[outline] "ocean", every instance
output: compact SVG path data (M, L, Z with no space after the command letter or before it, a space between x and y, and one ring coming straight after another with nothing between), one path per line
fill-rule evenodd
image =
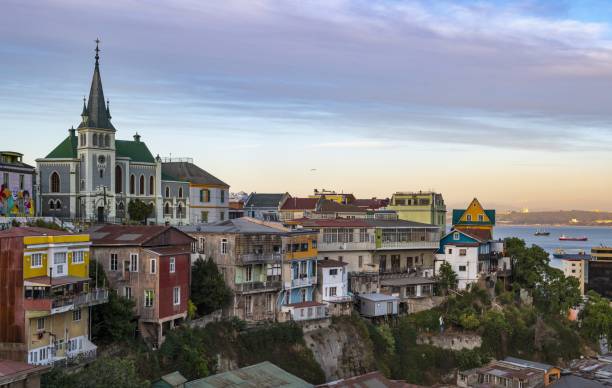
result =
M528 246L534 244L539 246L548 252L551 258L551 265L557 267L558 264L551 254L557 249L563 249L567 253L576 253L583 251L588 254L593 246L612 246L612 227L590 227L586 226L582 227L562 226L517 226L499 225L494 228L494 238L518 237L524 240ZM586 236L589 241L560 241L559 237L564 234L573 237L579 237ZM538 229L550 232L550 236L535 236L534 234Z

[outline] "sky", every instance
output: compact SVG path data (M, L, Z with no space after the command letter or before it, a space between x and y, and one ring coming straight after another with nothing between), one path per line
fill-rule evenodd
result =
M487 207L506 209L555 210L559 209L612 210L612 1L469 1L335 0L156 1L2 0L0 12L0 148L22 152L29 163L48 154L79 123L83 96L88 95L93 70L95 39L100 38L102 80L119 139L130 139L137 130L154 155L194 158L195 163L231 185L231 192L286 192L303 197L318 188L354 193L358 197L388 197L395 191L434 190L442 193L449 208L465 206L476 196Z

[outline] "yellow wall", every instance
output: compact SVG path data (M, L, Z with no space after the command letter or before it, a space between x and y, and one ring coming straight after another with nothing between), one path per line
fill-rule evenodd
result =
M23 263L23 274L25 279L41 276L48 276L49 272L49 250L49 245L54 244L60 244L67 245L67 272L69 276L84 277L88 277L89 251L89 245L84 243L88 243L90 239L89 235L85 234L79 235L40 236L28 236L24 237L24 244L26 248L24 252ZM31 256L36 253L43 253L42 268L31 268ZM84 263L72 264L73 253L76 249L84 251Z
M59 314L45 316L45 326L42 338L39 339L37 325L38 318L31 318L26 320L27 325L26 330L28 334L27 342L28 350L50 345L54 340L53 336L48 333L53 333L57 339L64 339L64 340L81 336L88 336L88 318L89 311L87 307L81 308L81 319L78 321L73 321L73 311L69 311ZM63 355L63 352L58 352L59 356Z
M68 243L87 242L91 241L88 234L82 234L80 235L64 235L42 236L28 236L24 237L24 245L32 245L51 244Z
M285 252L285 259L302 259L314 257L318 256L318 249L313 246L313 240L316 241L318 236L315 234L309 234L307 235L292 236L285 241L285 245L290 244L297 244L308 243L308 251L292 252Z
M40 253L40 250L36 251L26 252L24 253L23 270L23 275L24 279L28 279L34 277L40 276L44 276L48 275L47 265L48 261L48 257L47 253L42 253L42 266L39 268L31 268L31 255L34 253Z
M471 217L471 222L478 222L478 216L481 215L483 216L483 222L491 222L491 221L485 212L478 200L474 199L464 213L460 219L461 222L467 222L467 216L470 215Z
M89 259L89 248L84 252L84 258L83 263L73 264L72 262L73 252L69 251L68 254L68 274L71 276L84 277L88 277Z

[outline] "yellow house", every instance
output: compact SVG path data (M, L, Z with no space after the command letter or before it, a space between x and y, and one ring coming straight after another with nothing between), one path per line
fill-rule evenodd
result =
M488 240L492 239L493 231L495 224L495 209L484 209L478 200L479 199L474 198L466 209L454 209L452 216L452 224L454 229L460 230L482 240Z
M15 278L11 287L21 291L14 296L13 300L3 301L16 306L9 319L17 330L11 335L0 336L0 343L21 343L22 360L34 365L45 365L60 362L67 362L88 357L95 357L97 347L90 342L89 323L90 306L107 302L108 294L106 289L97 287L89 275L89 248L91 243L87 234L72 235L66 232L42 228L16 228L0 233L1 249L12 248L12 257L2 256L3 265L10 265L20 276Z
M317 189L315 189L312 196L310 194L309 198L314 198L321 199L319 198L330 200L336 202L340 204L350 204L355 200L355 196L352 194L347 194L341 193L339 194L334 191L327 190L323 189L320 191Z

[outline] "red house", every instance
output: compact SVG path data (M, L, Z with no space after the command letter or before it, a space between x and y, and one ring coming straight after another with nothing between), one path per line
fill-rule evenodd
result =
M114 289L119 295L135 301L135 313L138 319L138 330L145 340L155 347L161 345L166 333L182 322L187 316L188 302L190 290L190 273L191 265L190 258L192 238L174 227L164 226L138 226L106 225L89 229L92 244L90 256L104 267L110 288Z

